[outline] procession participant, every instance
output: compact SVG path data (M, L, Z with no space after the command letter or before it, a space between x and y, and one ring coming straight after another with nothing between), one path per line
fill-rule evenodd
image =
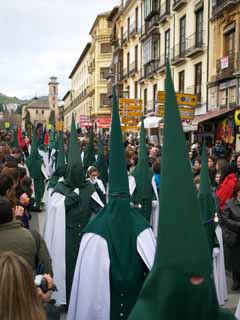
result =
M107 162L105 158L103 144L102 139L100 134L99 133L98 140L98 154L97 159L93 166L94 166L98 169L99 175L99 179L102 180L103 183L106 188L108 181L108 166Z
M131 176L133 176L135 181L135 188L133 189L132 200L134 205L139 207L140 211L146 219L153 227L155 236L157 235L158 217L159 213L158 198L158 194L153 172L151 168L149 168L148 163L146 143L144 126L144 122L142 117L140 137L140 146L139 157L137 165L135 169L131 172ZM130 184L134 182L130 180Z
M209 246L210 254L213 258L213 269L215 284L219 305L224 305L224 304L228 297L224 257L222 230L218 222L218 217L215 199L211 190L211 185L208 168L208 161L206 151L205 142L202 149L202 156L201 160L202 166L200 176L200 187L198 195L203 223L206 233Z
M93 166L90 166L87 171L87 180L91 182L94 185L95 189L104 205L106 204L106 190L104 185L101 179L99 179L99 172L97 168Z
M31 152L29 156L26 160L26 165L28 169L30 175L34 182L35 203L33 208L30 210L40 212L41 210L41 206L44 193L45 189L45 178L43 173L44 169L43 160L38 151L37 143L36 138L36 132L34 128L32 138Z
M113 96L112 121L110 147L109 186L109 200L107 205L97 216L84 230L84 234L80 246L74 277L68 314L68 320L74 320L78 319L85 320L115 320L126 319L137 299L140 290L147 274L152 265L155 252L155 239L151 229L147 222L138 211L130 206L130 201L128 180L122 135L115 90L114 89Z
M68 161L64 181L58 182L53 191L45 233L45 239L52 258L53 267L56 285L58 290L54 295L57 305L65 305L68 303L71 289L73 276L75 268L82 231L89 221L92 216L98 212L99 208L104 206L91 183L85 180L85 175L80 156L80 147L78 141L74 117L72 117L72 121L68 155Z
M190 166L186 142L176 100L169 63L167 63L165 90L166 94L164 122L164 137L161 173L160 200L160 212L156 254L153 268L148 276L137 301L128 320L174 320L178 319L191 320L218 320L235 319L233 315L219 309L212 274L212 265L206 237L202 223L199 205L193 182L193 178ZM184 187L180 184L175 181L184 181ZM176 166L176 154L178 161L178 166Z
M87 146L84 151L83 162L83 166L86 173L87 171L87 170L96 160L95 156L94 143L94 134L92 126L90 129L89 142Z

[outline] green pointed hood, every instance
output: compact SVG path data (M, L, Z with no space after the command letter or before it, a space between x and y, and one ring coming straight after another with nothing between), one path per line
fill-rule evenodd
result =
M98 169L99 173L99 178L103 181L104 185L106 185L108 181L108 168L104 155L103 145L101 136L99 133L98 140L98 156L97 160L93 165Z
M17 135L17 130L14 130L13 134L13 138L12 147L15 148L19 148L18 140Z
M118 109L118 104L115 89L113 89L113 95L112 118L110 142L109 169L109 200L107 204L90 224L85 228L84 232L89 232L98 234L107 240L111 266L111 274L115 281L132 281L135 275L135 264L138 258L136 243L136 239L140 232L149 227L146 221L135 209L130 207L130 201L128 179L124 148Z
M211 261L208 249L208 245L201 219L199 204L194 186L185 137L183 131L171 76L170 67L167 63L166 71L165 92L166 92L164 126L164 135L161 173L159 225L156 254L153 267L144 285L137 302L128 320L157 320L161 319L168 320L219 320L219 311L213 279ZM203 282L198 285L192 284L199 279Z
M28 168L31 178L35 179L39 179L42 175L41 171L41 167L43 163L42 157L40 155L38 151L38 148L36 136L36 129L34 128L33 130L31 146L31 152L27 159L26 160L26 164Z
M64 142L64 138L62 130L59 134L58 143L57 157L56 162L56 167L54 172L49 182L49 184L48 188L54 188L57 183L60 177L64 177L66 168L65 161Z
M89 142L84 152L83 167L84 165L85 172L91 166L92 166L96 159L95 159L94 142L94 134L92 126L90 130Z
M82 165L80 147L77 134L75 123L74 115L72 113L72 117L71 130L69 143L68 156L68 161L66 171L64 184L70 188L74 189L75 188L81 188L85 183L85 174Z
M140 148L138 162L136 167L131 174L135 178L136 184L136 188L133 195L133 199L134 203L142 204L140 205L142 206L141 210L145 218L150 222L151 213L152 209L153 191L152 182L153 173L151 169L148 165L148 155L147 153L146 142L144 124L144 118L142 117L141 125L140 140Z
M210 253L212 252L214 246L216 246L215 226L214 218L217 210L214 197L212 193L210 180L208 168L208 161L206 151L205 140L204 142L202 150L201 164L202 162L200 177L200 189L198 195L200 206L203 224L205 228L206 233L209 245Z
M56 142L56 135L55 128L53 125L51 131L50 135L49 146L49 150L51 150L55 148Z

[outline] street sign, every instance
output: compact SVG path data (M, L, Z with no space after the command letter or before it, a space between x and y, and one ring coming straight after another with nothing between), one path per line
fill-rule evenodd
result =
M129 131L135 131L139 130L138 125L140 121L140 117L142 116L143 105L143 101L140 99L132 99L120 98L119 101L119 114L121 119L121 123L125 125L121 127L124 132Z
M140 128L137 126L130 125L126 126L127 125L121 127L123 132L134 132L139 130Z
M176 93L177 104L180 105L194 107L198 106L197 105L197 96L192 94L180 93ZM163 91L158 91L158 103L163 104L165 103L165 92Z
M193 120L194 118L195 111L194 108L189 108L179 107L180 114L181 118L181 120ZM164 106L160 106L158 109L158 116L163 117L164 117Z

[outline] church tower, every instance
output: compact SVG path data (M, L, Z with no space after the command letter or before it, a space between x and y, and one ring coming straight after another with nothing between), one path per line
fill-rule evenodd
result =
M57 77L53 76L49 78L51 79L50 80L48 84L49 88L49 93L48 98L50 109L50 110L55 112L55 116L56 122L59 118L59 114L58 101L58 87L59 83L57 81Z

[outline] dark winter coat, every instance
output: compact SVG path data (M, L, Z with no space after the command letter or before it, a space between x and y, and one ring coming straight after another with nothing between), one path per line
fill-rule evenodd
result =
M230 271L236 271L240 272L240 202L235 199L229 199L226 203L222 217L223 240L224 244L224 251L225 257L226 269Z

